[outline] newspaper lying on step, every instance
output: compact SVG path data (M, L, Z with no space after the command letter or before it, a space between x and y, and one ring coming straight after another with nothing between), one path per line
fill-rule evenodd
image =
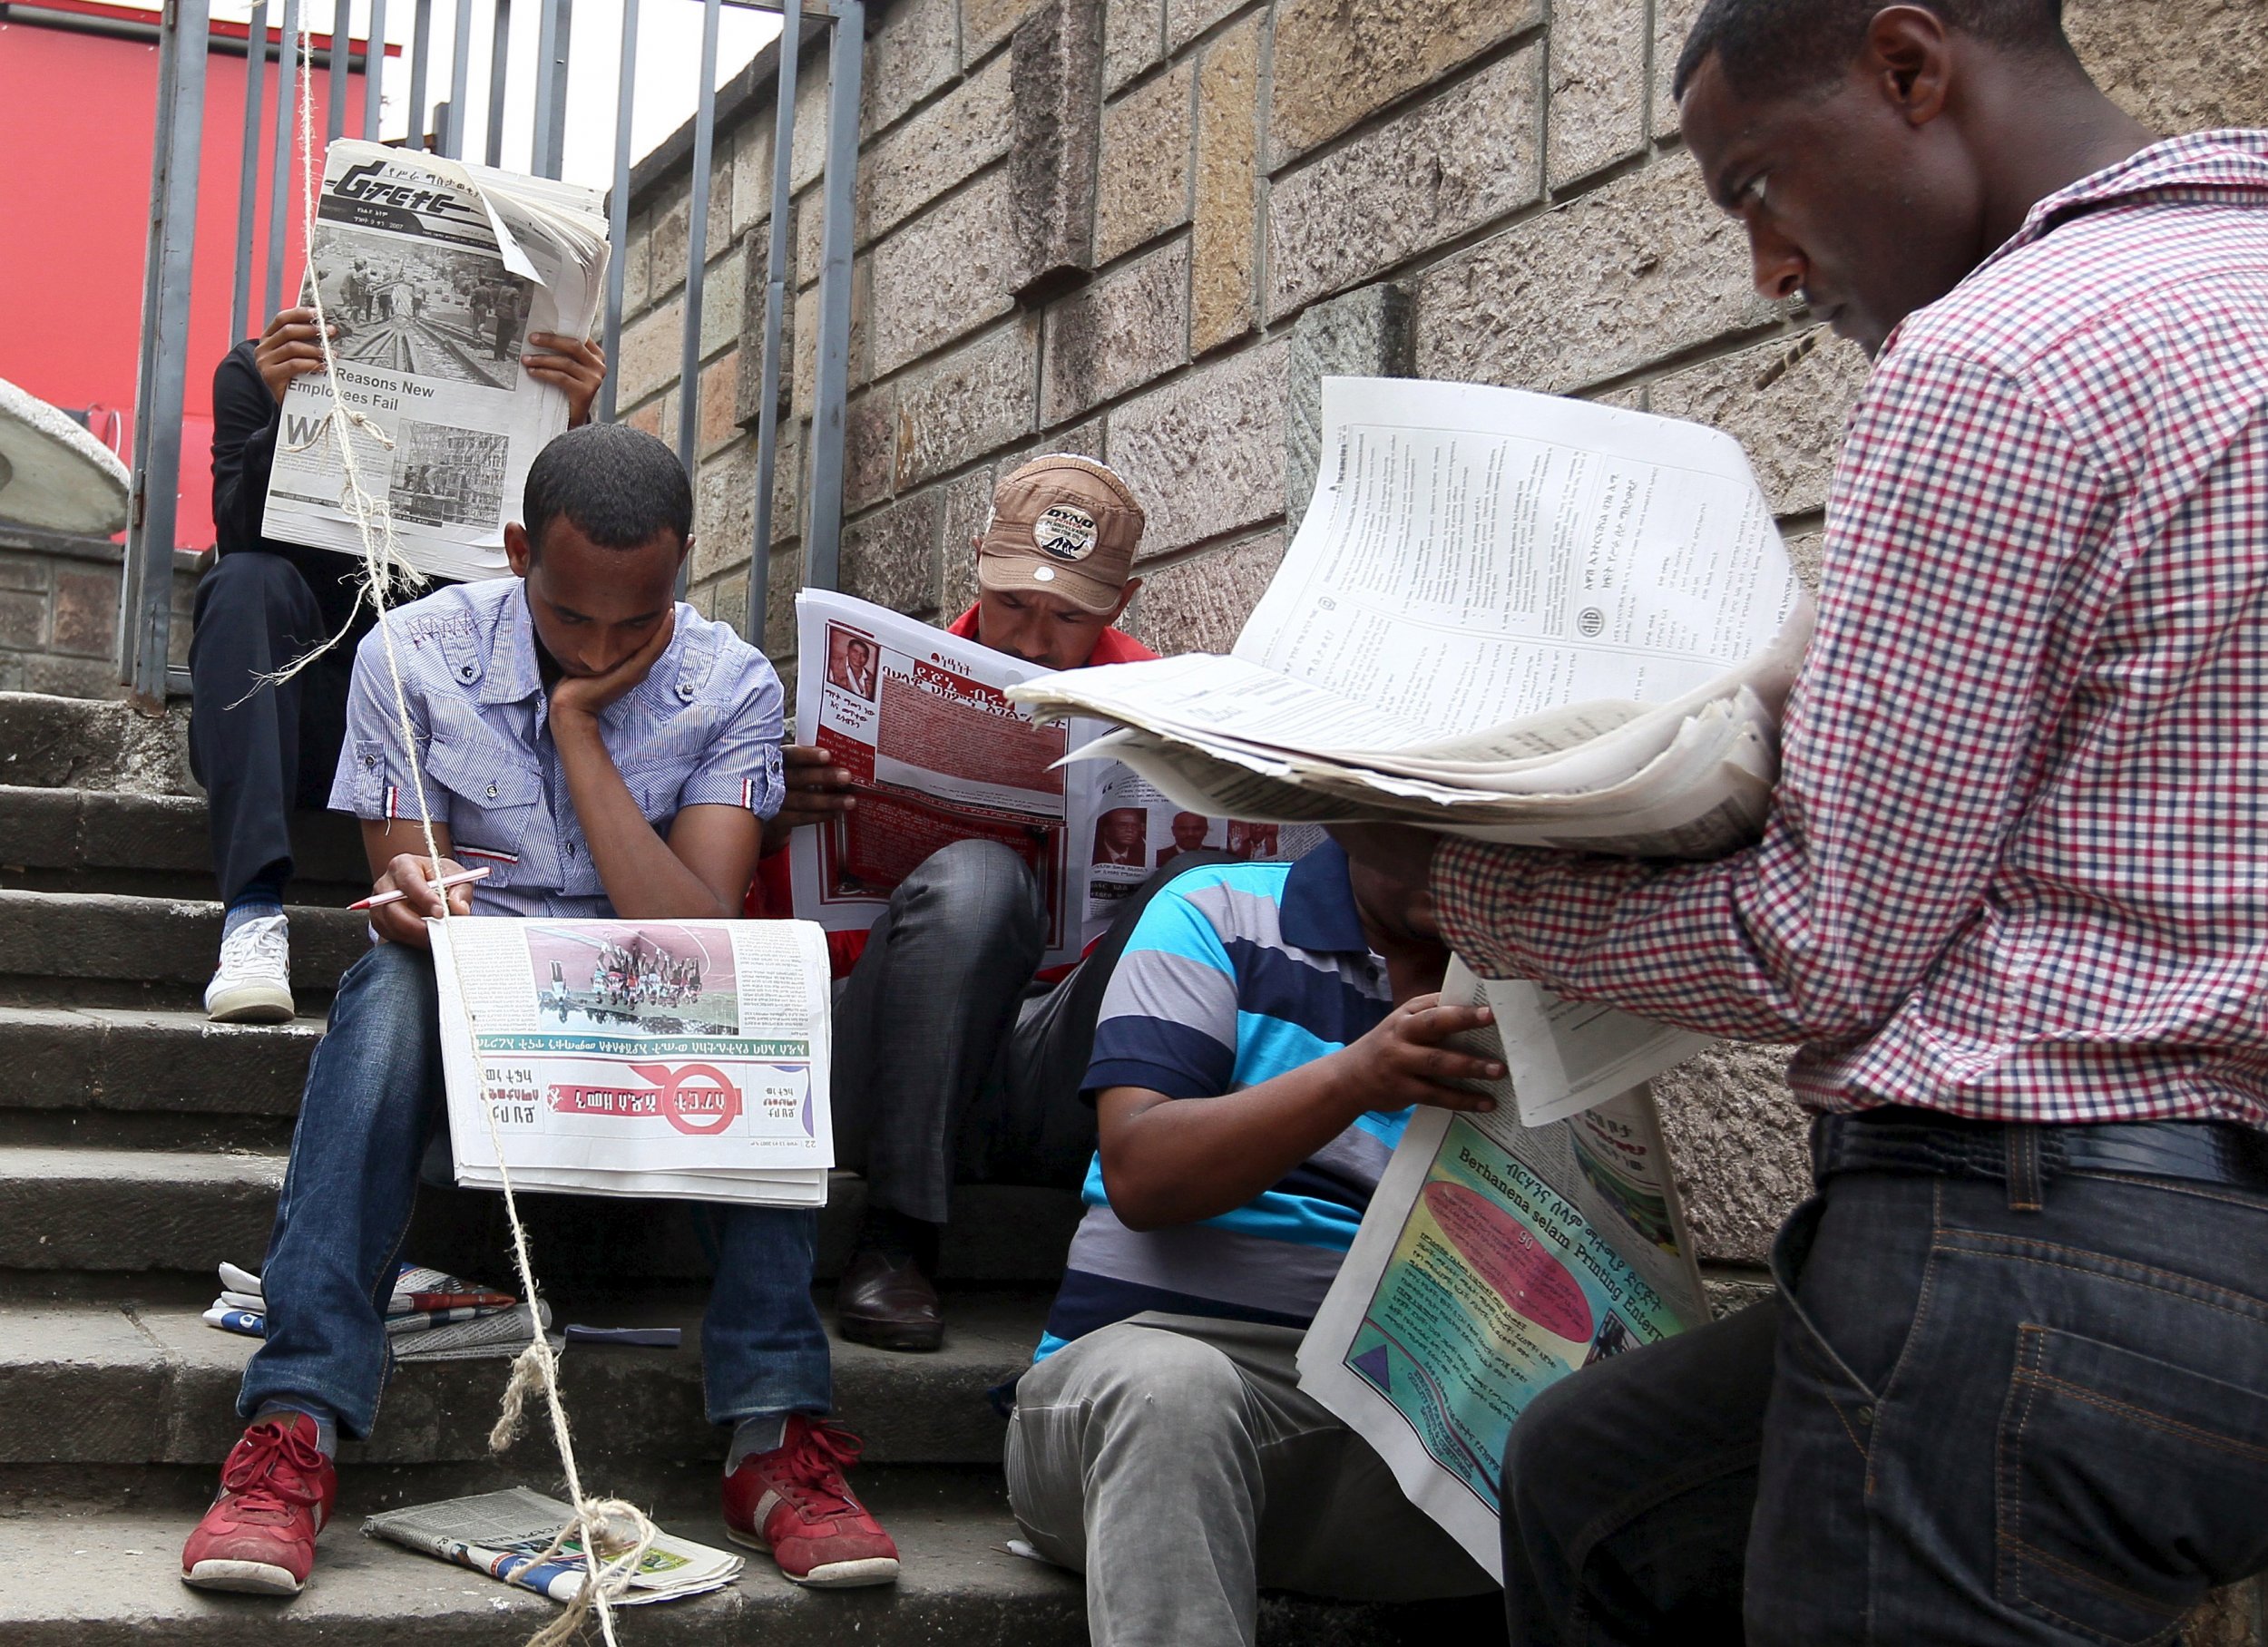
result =
M353 438L358 473L375 512L389 517L404 556L419 573L460 580L507 573L502 537L536 453L568 425L565 394L528 375L521 361L531 332L588 336L604 288L608 229L600 195L588 189L348 139L329 145L308 258L310 280L333 326L340 401L359 417ZM316 374L294 379L284 399L262 531L269 537L359 555L362 541L335 430L327 423L331 388Z
M587 1581L588 1561L580 1543L570 1538L555 1554L543 1554L573 1517L572 1506L521 1486L506 1490L385 1512L366 1519L363 1533L461 1565L562 1603L572 1600ZM741 1556L665 1534L657 1535L616 1604L630 1605L672 1600L709 1593L735 1582L745 1565Z
M1041 725L1003 694L1046 671L882 607L829 591L799 593L797 743L824 748L854 782L855 809L821 826L797 830L790 847L795 911L833 931L866 931L884 911L894 888L941 846L967 838L998 842L1022 859L1040 884L1046 913L1044 969L1074 963L1145 880L1187 853L1207 848L1252 861L1277 861L1299 843L1274 824L1231 822L1176 804L1138 771L1110 762L1061 765L1070 747L1106 730L1100 724Z
M1358 1235L1298 1352L1301 1388L1365 1438L1389 1466L1406 1495L1501 1582L1499 1529L1505 1446L1512 1425L1540 1389L1591 1362L1654 1342L1707 1320L1707 1308L1650 1091L1640 1085L1574 1117L1533 1128L1520 1125L1506 1083L1496 1083L1500 1108L1485 1115L1419 1108L1365 1212ZM1442 993L1452 1003L1480 999L1479 979L1455 964ZM1494 1035L1466 1038L1466 1049L1494 1055Z
M828 972L824 936L812 923L787 921L595 921L465 918L429 922L436 965L451 1141L458 1184L498 1188L508 1166L514 1188L813 1207L823 1205L834 1155L828 1084L831 1053Z
M1443 383L1337 378L1325 380L1322 482L1282 565L1228 657L1197 655L1048 675L1007 692L1042 716L1097 716L1117 728L1073 755L1129 766L1178 805L1276 824L1400 823L1478 840L1648 857L1708 858L1739 847L1760 833L1776 776L1776 721L1808 642L1813 611L1738 443L1697 424L1520 391ZM1690 1055L1699 1039L1509 983L1490 997L1509 1025L1523 1118L1533 1125L1624 1090Z

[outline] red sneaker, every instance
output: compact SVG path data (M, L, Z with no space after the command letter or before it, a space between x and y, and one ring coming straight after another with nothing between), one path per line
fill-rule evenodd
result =
M723 1499L728 1535L736 1543L771 1554L783 1576L797 1584L817 1587L850 1587L894 1583L900 1564L895 1544L849 1489L842 1471L858 1457L861 1444L847 1430L799 1414L790 1414L783 1444L774 1451L748 1456L724 1481Z
M316 1540L337 1503L337 1473L317 1444L318 1428L311 1417L296 1414L251 1425L231 1452L222 1469L221 1491L183 1547L183 1582L200 1588L263 1594L296 1595L312 1570Z

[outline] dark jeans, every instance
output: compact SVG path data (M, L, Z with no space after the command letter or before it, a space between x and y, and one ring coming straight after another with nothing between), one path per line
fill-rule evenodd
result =
M312 581L293 560L249 549L222 555L205 574L196 590L190 661L192 705L190 736L192 771L207 791L212 859L220 898L227 902L266 870L288 879L292 863L288 818L294 808L326 806L343 736L355 643L371 626L367 614L355 618L348 638L288 680L271 684L261 677L288 666L348 623L352 593L332 579Z
M2015 1210L2003 1183L1871 1171L1833 1174L1783 1229L1774 1253L1776 1299L1662 1345L1597 1364L1543 1394L1512 1429L1503 1525L1508 1609L1513 1642L1998 1647L2003 1643L2167 1643L2207 1592L2268 1566L2268 1197L2214 1185L2074 1173L2049 1181L2038 1210Z
M1037 884L1019 857L998 843L964 841L939 850L897 887L835 1003L832 1098L837 1164L866 1177L871 1204L929 1222L945 1223L953 1182L1077 1186L1097 1145L1094 1111L1080 1096L1100 1007L1115 963L1149 898L1176 873L1227 858L1217 852L1185 854L1125 900L1101 940L1069 976L1052 985L1032 980L1044 946L1044 913Z
M368 1436L391 1363L382 1317L415 1198L420 1156L445 1115L434 970L428 951L376 943L346 972L308 1075L263 1272L268 1335L246 1369L238 1407L248 1418L269 1398L310 1397L332 1409L347 1435ZM701 1209L713 1224L716 1272L702 1334L708 1417L716 1423L788 1410L826 1412L831 1398L828 1344L810 1293L817 1218L813 1211L720 1205Z

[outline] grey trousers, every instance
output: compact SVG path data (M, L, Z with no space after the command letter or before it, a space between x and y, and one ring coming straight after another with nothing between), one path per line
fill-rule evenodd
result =
M1446 1534L1410 1504L1374 1450L1297 1388L1295 1329L1149 1312L1076 1340L1022 1377L1004 1456L1012 1506L1030 1542L1051 1562L1086 1574L1090 1636L1099 1647L1251 1647L1261 1586L1353 1600L1406 1602L1491 1593L1496 1584Z
M1115 962L1150 895L1182 870L1224 859L1220 853L1186 854L1125 901L1103 940L1070 974L1053 985L1033 981L1045 942L1041 892L1021 859L998 843L965 841L940 849L898 886L835 1002L831 1101L838 1164L866 1177L871 1204L933 1223L945 1223L954 1182L1077 1187L1096 1148L1096 1115L1080 1096L1100 1008Z

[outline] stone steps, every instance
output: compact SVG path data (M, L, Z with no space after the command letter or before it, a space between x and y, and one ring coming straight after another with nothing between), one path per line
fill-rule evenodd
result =
M0 1470L20 1466L213 1466L241 1431L233 1406L243 1367L258 1341L204 1325L198 1303L161 1304L0 1302ZM985 1393L1028 1367L1048 1306L1042 1291L960 1293L951 1302L945 1348L926 1356L887 1352L836 1340L832 1348L837 1415L864 1439L869 1464L996 1466L1004 1430ZM680 1328L678 1350L571 1344L562 1358L562 1379L584 1470L610 1478L627 1472L650 1490L681 1467L702 1474L722 1456L719 1434L703 1418L699 1331L703 1300L698 1289L640 1297L550 1289L557 1321ZM344 1447L342 1465L477 1467L500 1486L557 1473L550 1439L540 1421L500 1464L490 1465L486 1441L512 1363L509 1359L399 1364L372 1442Z
M52 892L102 892L201 900L213 894L206 807L194 796L146 795L0 785L0 886ZM337 814L303 813L293 818L294 894L314 904L348 903L367 891L369 878L358 832L352 820Z
M172 1512L93 1510L0 1522L0 1566L41 1580L0 1585L0 1639L16 1647L235 1647L250 1633L277 1647L318 1642L330 1647L519 1647L556 1613L550 1603L463 1570L358 1535L360 1519L380 1506L359 1495L350 1474L337 1516L322 1539L316 1580L294 1601L207 1594L181 1584L176 1563L185 1524ZM862 1492L899 1542L904 1567L897 1585L849 1592L811 1592L790 1585L755 1551L738 1584L709 1596L636 1610L621 1627L624 1641L683 1647L844 1647L853 1642L880 1647L1073 1647L1087 1641L1082 1588L1074 1577L1007 1551L1014 1531L995 1475L887 1469L870 1473ZM1409 1606L1343 1605L1269 1595L1262 1599L1257 1638L1266 1647L1488 1647L1505 1639L1496 1600ZM723 1542L712 1499L660 1507L664 1527L705 1543Z
M0 890L0 998L14 1005L130 1006L183 1010L199 1003L218 954L223 911L219 902L111 894ZM343 909L291 908L292 987L303 1011L329 998L342 972L367 945L367 920Z
M265 1246L286 1156L276 1151L122 1149L45 1142L0 1144L0 1272L68 1272L75 1276L181 1275L203 1283L223 1260L254 1268ZM541 1276L555 1283L699 1279L709 1272L685 1205L582 1196L530 1195L522 1204ZM965 1186L942 1257L943 1279L953 1282L1050 1284L1058 1277L1079 1206L1068 1192L1000 1186ZM494 1280L510 1270L501 1199L490 1192L424 1187L405 1250L418 1261ZM838 1274L865 1208L864 1185L850 1174L837 1174L821 1219L820 1274Z

